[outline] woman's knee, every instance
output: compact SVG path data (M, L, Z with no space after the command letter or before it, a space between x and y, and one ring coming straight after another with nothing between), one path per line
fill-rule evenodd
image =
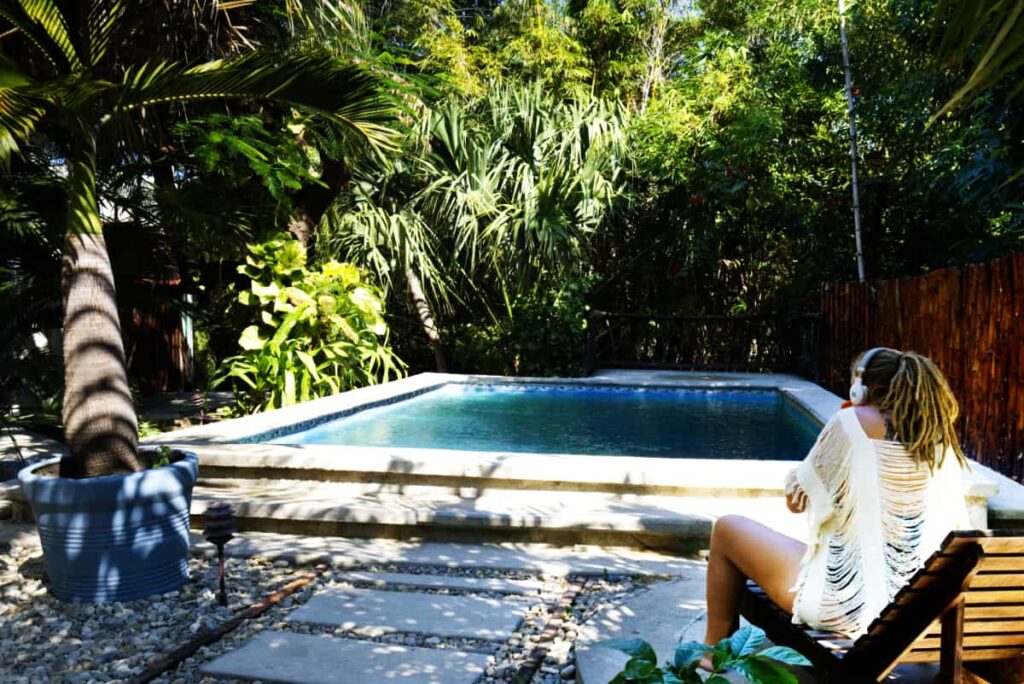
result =
M711 537L711 547L724 551L726 550L733 540L742 534L744 529L749 529L749 523L754 522L745 516L737 515L726 515L719 518L714 522Z

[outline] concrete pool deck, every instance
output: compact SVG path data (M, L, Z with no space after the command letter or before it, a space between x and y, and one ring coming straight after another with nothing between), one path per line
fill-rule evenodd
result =
M203 478L196 493L197 511L216 498L228 500L238 509L242 524L252 530L333 535L470 539L479 538L531 542L629 544L686 551L706 543L713 520L730 511L752 515L789 534L801 535L802 523L781 506L783 481L793 461L653 458L633 456L599 456L380 447L281 444L252 441L374 407L389 404L454 383L527 384L774 391L816 423L824 424L843 400L812 382L790 375L607 370L586 378L514 378L426 373L378 386L368 387L268 413L158 435L144 442L176 445L199 453ZM977 526L986 527L986 502L998 496L997 477L978 466L968 493ZM1015 500L1002 508L1015 511Z
M510 378L427 373L258 415L166 433L143 440L143 444L170 444L193 450L200 456L201 476L192 511L198 517L212 500L228 500L237 508L242 530L336 536L602 544L638 546L688 551L706 544L713 520L728 512L747 514L793 536L803 535L803 521L784 510L782 484L794 462L541 454L424 449L251 443L246 438L402 400L454 382L531 383L623 387L687 388L776 391L819 424L825 422L839 407L842 399L809 381L786 375L605 370L589 378ZM977 527L1024 526L1024 488L984 467L975 465L970 492ZM16 487L6 497L17 498Z

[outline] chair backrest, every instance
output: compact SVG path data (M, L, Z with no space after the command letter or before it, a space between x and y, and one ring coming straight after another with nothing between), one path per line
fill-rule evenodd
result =
M947 607L962 599L965 603L963 661L1016 658L1024 654L1024 530L985 531L953 532L947 537L942 546L911 579L862 636L845 653L843 660L863 671L885 675L898 663L935 662L940 661L941 627L939 619Z

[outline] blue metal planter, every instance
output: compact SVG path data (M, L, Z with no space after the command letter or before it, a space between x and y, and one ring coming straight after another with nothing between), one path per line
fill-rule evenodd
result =
M37 474L58 461L51 460L29 467L19 472L19 480L37 523L52 594L61 600L78 602L126 601L179 589L188 579L189 513L193 488L198 475L198 460L194 453L182 452L184 456L170 465L137 473L81 479L67 479Z

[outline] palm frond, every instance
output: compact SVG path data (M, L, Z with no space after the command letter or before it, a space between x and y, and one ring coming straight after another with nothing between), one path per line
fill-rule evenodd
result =
M1 0L0 5L0 15L16 27L39 50L55 69L64 74L79 71L82 67L82 61L77 51L65 16L54 0Z
M1024 0L978 0L974 2L958 2L943 0L936 6L935 15L943 18L944 31L938 39L937 56L942 63L955 65L967 62L976 51L980 53L967 80L932 118L933 122L948 112L969 102L999 82L1024 67ZM1019 85L1012 90L1011 97L1019 94L1023 86Z
M253 98L277 101L320 115L343 126L358 136L380 157L395 148L395 134L389 125L393 117L394 105L378 77L358 65L325 55L265 54L257 53L238 58L214 61L187 68L172 62L151 62L126 72L114 108L115 112L168 103L181 103L205 99Z
M362 10L358 3L345 0L285 0L285 9L295 46L299 52L328 51L336 55L364 54L368 51L371 39L370 29Z
M90 65L94 66L98 64L106 54L126 12L125 2L121 0L92 0L87 23L88 29L88 60Z
M11 158L19 153L18 139L24 140L35 130L35 126L45 113L44 103L25 88L0 87L0 169L9 170Z

